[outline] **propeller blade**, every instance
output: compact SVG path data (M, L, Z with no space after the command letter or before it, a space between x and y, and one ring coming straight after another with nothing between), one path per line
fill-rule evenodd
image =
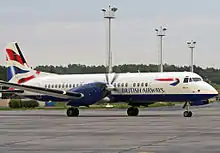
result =
M105 76L107 84L109 84L109 76L106 72Z
M113 88L115 89L113 91L119 92L121 91L117 88Z
M116 72L111 82L112 85L118 77L118 74Z
M112 85L107 85L106 90L111 91L112 91L116 88Z

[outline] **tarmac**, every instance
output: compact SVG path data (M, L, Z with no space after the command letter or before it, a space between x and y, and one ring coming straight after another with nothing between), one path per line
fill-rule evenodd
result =
M159 108L148 108L140 110L140 116L136 117L127 117L126 110L118 110L114 109L108 110L80 110L80 117L66 117L64 110L52 110L4 111L0 111L0 153L57 153L144 153L213 153L220 153L220 104L211 104L206 106L192 108L193 114L193 118L184 118L182 115L183 111L180 106Z

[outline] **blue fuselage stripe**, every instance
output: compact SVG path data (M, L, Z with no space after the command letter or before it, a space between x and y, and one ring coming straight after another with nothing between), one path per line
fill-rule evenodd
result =
M188 101L207 100L217 95L211 94L148 94L144 94L142 95L112 95L110 98L115 102L138 102L145 103L162 101L177 102L177 101L182 102ZM54 97L46 95L27 95L24 97L41 101L67 102L70 99L66 99ZM88 101L82 102L79 101L77 100L79 107L81 102L82 106L83 105L90 105L94 103L94 102L92 103Z

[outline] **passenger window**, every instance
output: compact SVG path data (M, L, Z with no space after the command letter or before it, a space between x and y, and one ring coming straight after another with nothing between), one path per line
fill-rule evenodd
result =
M68 84L66 84L66 88L68 88Z
M59 84L59 90L61 88L61 84Z
M69 84L69 88L71 88L71 84Z
M120 87L120 83L118 83L118 87Z
M141 87L145 86L144 85L144 83L141 83Z
M114 87L116 87L116 83L114 83Z
M57 88L57 84L56 83L55 88Z
M141 86L140 85L140 83L137 83L137 87Z
M133 83L133 87L137 86L136 85L136 83Z
M54 88L54 85L52 83L51 88Z
M50 88L50 84L48 84L48 88Z
M125 87L128 87L128 83L125 83Z
M189 78L184 78L183 84L184 83L188 83Z
M123 84L122 82L121 87L124 87L124 83Z
M62 88L64 88L64 84L62 84Z
M75 88L75 84L73 84L73 88Z
M148 85L148 83L145 83L145 87L149 86Z
M47 84L45 84L45 88L47 88Z

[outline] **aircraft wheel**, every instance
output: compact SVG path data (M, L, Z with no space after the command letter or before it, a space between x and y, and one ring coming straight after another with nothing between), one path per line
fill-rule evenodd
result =
M192 117L192 112L190 110L188 113L188 117Z
M186 117L192 117L192 112L190 111L184 111L183 116Z
M127 109L127 112L128 116L138 116L139 112L139 109L135 107L131 107Z
M79 109L74 107L69 107L71 108L68 108L66 113L68 117L74 117L79 116Z

